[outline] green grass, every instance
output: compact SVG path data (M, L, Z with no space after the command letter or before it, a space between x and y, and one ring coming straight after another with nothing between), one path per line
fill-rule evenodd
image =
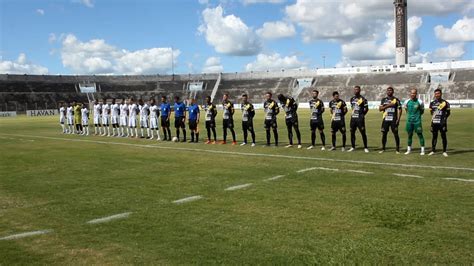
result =
M380 115L371 110L367 119L370 154L365 154L360 149L352 153L262 147L264 136L260 112L255 122L259 146L254 148L233 146L159 142L150 140L62 135L56 118L34 118L22 117L0 119L0 237L35 230L53 229L53 233L14 240L0 240L0 264L208 264L334 264L349 263L392 264L472 264L474 260L474 183L444 180L448 178L474 179L473 110L453 110L449 123L449 158L438 155L421 157L417 152L408 156L394 154L393 136L389 135L389 151L381 155L376 152L380 144ZM85 224L89 220L124 212L133 212L129 218L101 224ZM308 112L301 109L300 121L303 140L307 146L309 140ZM202 195L204 199L179 205L171 201L194 195ZM425 116L425 135L427 146L431 143L429 117ZM224 191L228 186L252 183L250 187L235 191ZM337 168L341 171L314 170L301 173L296 171L312 167ZM286 129L280 116L280 141L286 143ZM399 177L392 173L420 175L425 178ZM351 173L346 169L368 171L374 174ZM406 147L406 134L401 128L402 145ZM277 175L286 175L275 181L263 180ZM240 121L236 121L238 139L241 139ZM451 167L468 169L426 168L419 166ZM330 141L329 124L326 120L326 137ZM401 165L377 165L369 162L392 163ZM290 156L271 157L265 154ZM202 128L201 141L205 132Z

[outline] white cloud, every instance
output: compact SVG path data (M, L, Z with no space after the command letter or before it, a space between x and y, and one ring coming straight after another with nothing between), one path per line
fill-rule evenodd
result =
M434 56L436 59L443 60L456 60L462 57L465 53L464 44L462 43L453 43L455 44L451 44L446 47L439 48L434 51Z
M6 61L0 60L0 73L17 74L47 74L49 70L45 67L38 65L36 65L28 61L25 54L21 53L16 61Z
M62 42L61 55L62 62L64 66L79 74L152 74L166 72L171 70L172 60L176 61L181 51L168 48L154 48L131 51L120 49L107 43L101 39L95 39L85 42L80 41L76 36L70 34L65 36Z
M46 13L45 12L43 9L38 9L37 8L36 13L42 16Z
M276 21L274 22L265 22L262 27L263 28L258 29L256 32L259 36L265 39L273 39L286 38L294 36L296 34L296 30L292 24L281 21Z
M202 70L203 73L218 73L223 72L224 69L222 65L219 57L209 57L206 61Z
M436 37L440 40L444 42L463 42L474 41L474 18L463 17L463 18L457 21L451 28L447 28L441 25L437 25L434 29Z
M265 3L274 4L280 4L285 2L285 0L241 0L244 5L257 4Z
M203 19L203 23L198 29L200 33L205 35L207 43L213 46L218 53L241 56L253 55L259 52L262 46L261 42L257 35L238 17L231 15L224 16L224 12L222 6L218 6L215 8L206 8L202 13Z
M94 3L93 0L72 0L72 2L78 3L83 5L89 8L93 8L94 7Z
M307 63L301 61L295 56L289 56L281 57L281 55L277 53L271 54L258 54L256 60L252 62L247 64L245 68L247 72L248 71L259 71L274 70L289 69L306 68Z
M205 5L209 4L209 0L198 0L199 4Z

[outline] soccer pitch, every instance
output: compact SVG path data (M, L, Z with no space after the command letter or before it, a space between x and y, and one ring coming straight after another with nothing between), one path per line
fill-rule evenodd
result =
M200 144L162 142L154 140L70 135L62 134L57 117L0 118L0 264L253 264L331 264L350 263L393 264L472 264L474 260L474 154L474 110L454 109L448 123L448 158L441 157L441 139L438 140L438 153L433 156L419 156L418 138L414 137L414 152L410 155L395 155L393 135L389 132L388 151L379 155L381 114L371 109L366 120L370 153L365 154L361 148L361 136L357 135L358 148L355 152L321 151L319 133L315 150L282 147L288 142L282 113L279 118L280 147L264 147L263 113L257 111L255 123L258 146L204 145L205 131L201 120ZM305 148L310 141L309 111L300 109L300 128ZM425 115L423 124L428 154L430 148L429 115ZM404 116L400 125L402 153L407 149ZM329 114L325 113L326 149L330 146ZM235 116L237 139L243 141L238 110ZM221 122L218 118L218 137L222 139ZM337 145L341 145L341 137L338 133ZM28 236L16 234L35 232Z

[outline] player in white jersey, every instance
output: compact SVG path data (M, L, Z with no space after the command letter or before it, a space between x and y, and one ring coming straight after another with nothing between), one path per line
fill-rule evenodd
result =
M74 134L75 133L74 124L74 115L73 106L69 103L68 102L68 106L66 109L66 117L68 129L68 133L70 134Z
M134 133L132 132L135 132L135 137L138 138L138 134L136 124L137 120L138 108L137 104L135 103L133 98L131 98L129 102L129 123L130 133L130 137L134 137Z
M130 134L130 130L128 127L128 116L129 108L126 100L124 99L122 99L120 106L120 122L121 136L124 137L128 137ZM127 135L125 135L125 130L127 130Z
M93 109L94 113L93 121L94 125L94 135L101 134L101 113L102 109L101 104L96 101L94 101Z
M89 135L89 126L88 128L89 122L89 109L88 109L86 104L84 103L82 104L81 113L81 117L82 121L83 131L82 135Z
M110 137L110 126L109 128L110 120L110 113L111 109L109 104L108 104L105 100L102 105L102 126L105 127L102 136L106 136L106 135Z
M150 102L150 126L151 134L150 139L153 139L154 137L154 130L156 131L157 135L157 140L161 140L160 135L160 133L158 123L158 119L160 115L160 107L157 106L154 99L153 98Z
M62 133L67 133L66 126L65 128L66 112L66 108L64 104L65 103L60 103L59 114L60 116L59 121L62 128Z
M111 116L112 132L112 136L116 136L118 137L120 135L119 128L119 122L120 108L119 104L116 103L115 99L112 100L111 109ZM116 135L115 131L117 130L117 135Z
M149 122L148 117L149 119L149 105L141 99L139 101L139 106L140 122L141 134L141 138L145 138L144 134L144 130L146 127L147 131L147 137L148 139L150 135Z

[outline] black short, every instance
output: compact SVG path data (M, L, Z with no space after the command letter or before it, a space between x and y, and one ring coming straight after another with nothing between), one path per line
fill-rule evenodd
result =
M264 128L267 129L274 128L272 129L277 129L277 121L276 119L273 119L269 120L265 120L264 123Z
M197 130L197 124L198 126L197 120L189 120L189 129L192 130Z
M431 126L431 132L439 131L442 132L446 132L448 131L447 126L447 124L445 123L438 124L432 123Z
M216 124L214 120L209 120L208 122L207 120L205 124L207 129L214 128L216 127Z
M381 130L381 132L388 132L390 128L392 132L398 132L398 125L396 121L385 121L385 119L382 123Z
M233 129L234 127L234 121L231 119L223 119L223 128L226 129L226 128Z
M312 131L315 131L317 129L322 130L324 129L324 125L323 121L311 120L310 121L310 127Z
M340 131L344 134L346 131L345 122L342 120L338 121L332 121L331 126L331 131L334 132Z
M365 130L365 119L356 119L352 118L350 122L350 130L352 131L356 131L356 129L359 129L360 131Z
M298 122L298 117L293 117L291 118L286 118L285 120L287 128L288 127L298 127L299 123Z
M183 117L176 117L175 120L175 128L185 128L185 121L184 123L185 118Z
M253 121L251 120L247 121L242 121L242 129L244 130L248 130L253 131Z
M170 126L170 122L168 118L169 117L165 117L161 116L161 126L165 128L171 127Z

